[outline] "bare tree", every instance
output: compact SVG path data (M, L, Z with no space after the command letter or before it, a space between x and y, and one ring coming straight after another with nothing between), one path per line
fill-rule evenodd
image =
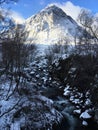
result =
M5 37L7 38L2 41L2 59L5 66L5 67L9 67L9 69L12 73L13 71L13 69L15 69L19 71L21 71L22 67L27 64L27 59L28 53L27 46L23 43L25 42L27 37L27 33L24 31L23 27L22 27L19 25L16 26L12 29L14 30L9 30L8 35Z
M8 3L7 4L11 2L17 2L19 0L0 0L0 5L4 3Z
M8 17L8 11L2 8L0 10L0 65L1 63L0 67L2 67L2 43L5 39L7 42L8 34L9 30L12 30L15 25L13 21ZM1 3L4 4L2 3L7 1L5 0L4 1L0 1L0 6L2 6ZM1 72L0 70L0 74L3 74L5 72L3 71Z
M77 37L78 40L76 41L75 39L76 44L76 48L77 47L79 52L81 53L81 51L83 55L83 53L86 54L94 54L98 53L96 52L98 47L97 42L98 44L98 18L96 17L89 11L82 9L78 17L78 20L81 25L83 29L81 32L81 35Z
M91 13L90 11L84 10L82 9L78 17L78 20L84 29L90 33L97 41L98 39L98 18Z

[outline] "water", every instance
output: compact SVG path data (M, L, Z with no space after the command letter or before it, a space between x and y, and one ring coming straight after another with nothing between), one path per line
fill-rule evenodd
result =
M96 124L93 120L89 120L88 125L89 126L83 126L82 124L82 120L81 120L77 117L73 115L73 111L75 108L68 100L63 97L57 97L54 102L56 105L54 106L58 106L56 108L64 115L64 119L58 127L53 129L54 130L98 130L98 126Z
M46 89L46 90L43 94L47 97L51 98L54 102L54 106L56 110L57 109L60 113L62 113L64 117L64 119L57 127L56 124L53 128L53 130L98 130L98 127L95 122L91 120L88 122L88 126L86 127L82 125L82 120L79 119L79 117L77 117L74 115L73 114L73 110L74 110L76 109L74 105L67 100L69 99L67 99L63 96L61 95L64 95L60 93L60 90L59 92L56 90L52 88L47 89L49 90ZM59 95L61 96L56 96Z
M79 119L79 117L77 117L74 115L73 114L73 110L74 110L76 109L74 105L67 100L69 99L67 99L63 96L62 96L63 94L59 92L55 89L51 88L49 88L44 94L46 95L44 96L51 98L54 102L54 106L59 112L63 114L64 118L64 119L58 126L54 126L53 129L54 130L98 130L98 126L97 125L94 121L90 120L88 123L88 127L87 125L86 127L82 125L82 120Z

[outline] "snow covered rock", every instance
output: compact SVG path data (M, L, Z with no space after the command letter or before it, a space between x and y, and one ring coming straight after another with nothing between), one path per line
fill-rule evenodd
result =
M85 95L85 97L87 97L88 98L90 94L90 92L88 90Z
M84 126L88 126L88 125L87 121L84 121L83 119L82 124Z
M90 106L92 103L90 99L88 97L85 102L85 103L86 106Z
M78 105L75 107L78 109L81 107Z
M66 86L68 87L65 87L64 92L64 96L66 97L70 96L70 89L69 91L70 86Z
M36 73L33 71L31 71L30 74L32 76Z
M69 101L73 102L74 100L74 96L71 96L69 100Z
M70 95L70 91L68 90L64 92L64 96L67 97Z
M87 110L83 112L80 116L81 119L89 119L93 117L88 113L88 111Z
M74 99L72 102L72 103L77 104L81 103L79 102L81 101L77 98L78 99Z
M77 115L80 115L81 113L81 109L76 109L78 110L74 110L73 113Z

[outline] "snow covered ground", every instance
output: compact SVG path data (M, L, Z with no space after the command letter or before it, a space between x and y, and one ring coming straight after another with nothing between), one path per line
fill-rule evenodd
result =
M24 69L24 72L26 76L27 77L26 82L23 86L21 82L20 81L19 87L20 95L16 90L13 94L16 84L15 80L11 83L9 78L4 75L3 74L0 78L0 130L18 130L26 128L26 130L32 129L34 127L35 129L39 129L46 128L47 130L49 129L51 130L53 124L59 124L63 117L53 106L53 101L50 99L44 96L40 93L41 89L46 89L46 87L45 85L48 78L47 71L46 69L45 71L46 65L46 61L44 57L43 58L44 52L39 52L34 59L34 60L28 67ZM11 86L11 87L10 91L9 91L10 84ZM44 51L46 47L46 45L44 49L43 47L43 51Z
M39 94L35 95L33 91L32 90L32 95L23 95L19 96L17 92L13 95L7 100L5 100L5 96L7 94L6 87L6 86L4 86L5 88L1 91L4 91L6 94L2 96L0 96L1 100L0 101L0 130L7 130L8 126L10 129L11 130L20 130L20 128L27 127L26 124L29 125L30 125L31 128L35 126L35 129L40 128L38 129L45 127L48 129L48 128L52 128L52 126L54 123L58 123L57 124L61 121L63 117L62 116L58 111L53 108L53 101L50 99L46 98L46 97ZM2 99L3 97L4 99ZM47 125L48 123L48 127Z

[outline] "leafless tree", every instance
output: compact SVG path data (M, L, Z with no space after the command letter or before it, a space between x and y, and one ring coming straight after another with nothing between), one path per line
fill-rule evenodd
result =
M90 11L82 9L78 17L78 20L81 25L83 29L81 32L81 35L77 37L78 41L77 39L77 43L75 39L76 44L76 48L77 47L79 52L81 53L81 52L85 54L93 54L97 53L96 50L97 52L98 44L97 46L98 40L98 18L91 13Z
M0 5L4 3L8 3L7 4L11 2L17 2L19 0L0 0Z
M9 68L12 73L14 68L19 71L21 70L23 66L27 64L27 59L26 59L28 55L27 53L28 53L27 47L24 43L27 37L27 33L24 31L23 27L22 27L19 25L16 26L12 29L14 30L9 30L8 35L7 33L6 40L5 38L2 42L2 54L3 62L5 66L5 67L9 67Z
M0 0L0 8L1 6L0 11L0 67L2 67L2 57L1 59L2 55L2 43L5 39L7 41L8 34L9 30L12 30L15 25L14 23L8 16L9 13L7 12L10 12L4 9L3 8L2 4L5 3L9 4L7 3L14 1L12 2L16 2L16 0ZM1 75L4 71L1 71L3 72L0 72Z

